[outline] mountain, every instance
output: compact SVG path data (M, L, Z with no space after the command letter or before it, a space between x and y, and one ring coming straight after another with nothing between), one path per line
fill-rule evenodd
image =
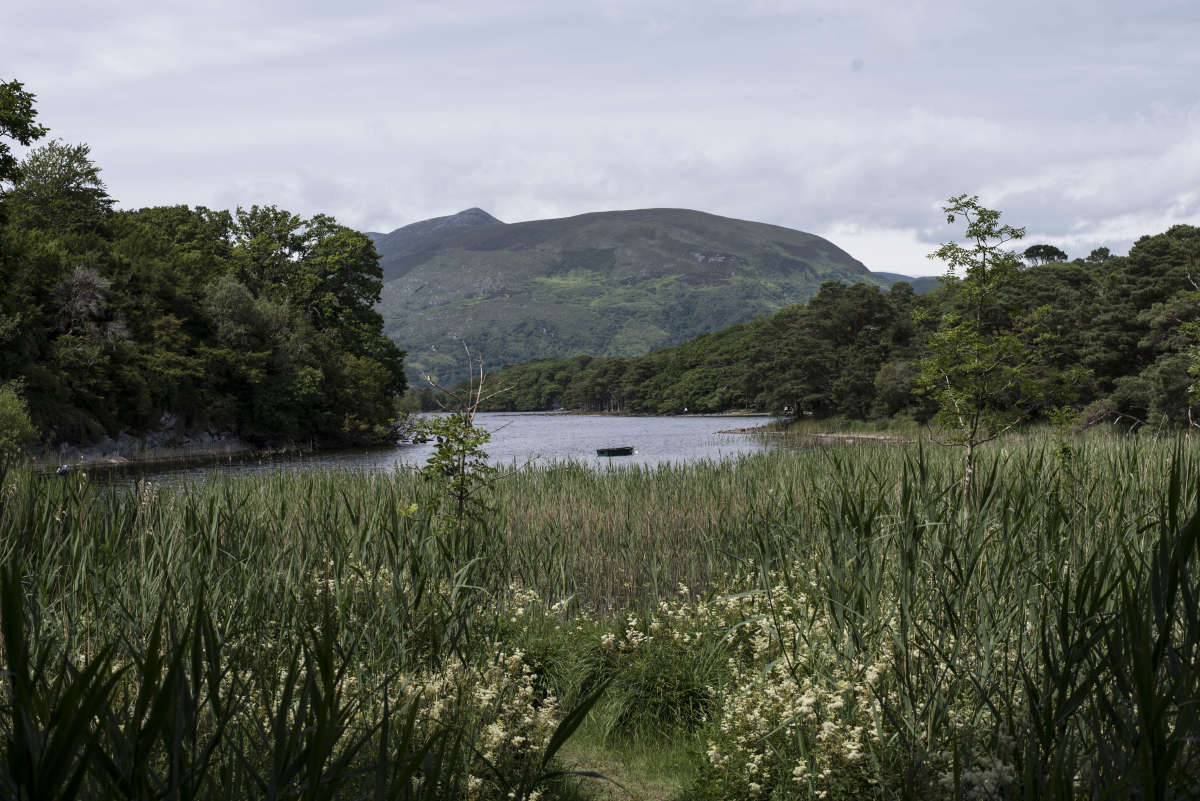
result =
M916 294L921 295L928 293L937 287L940 282L939 277L935 276L920 276L914 277L895 273L874 271L873 274L889 284L901 282L906 282L910 284Z
M505 224L477 208L454 215L418 222L387 234L372 234L386 275L380 308L388 335L408 351L407 365L414 378L426 372L446 381L457 381L465 370L464 343L491 368L529 360L578 354L634 356L750 319L811 297L825 280L891 285L893 278L874 274L844 251L821 237L787 228L682 209L650 209L593 213L565 218Z
M466 229L492 225L504 225L501 221L479 208L470 208L456 214L420 221L397 229L387 234L368 232L367 236L372 240L381 256L381 263L385 282L402 276L415 265L421 263L433 255L449 240Z

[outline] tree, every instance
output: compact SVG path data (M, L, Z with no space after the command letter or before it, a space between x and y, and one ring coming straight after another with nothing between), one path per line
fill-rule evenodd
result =
M276 296L284 293L294 285L299 263L304 253L304 230L307 224L299 216L273 206L253 206L249 210L238 206L234 218L233 238L236 247L232 253L236 278L256 296L263 295Z
M961 218L966 222L965 236L972 244L945 243L929 256L946 263L949 278L960 277L960 305L944 314L938 329L929 340L927 355L920 362L919 388L935 402L937 409L934 421L946 430L945 442L964 448L963 488L965 505L970 503L977 448L1013 427L1023 415L1021 404L1026 388L1032 356L1027 347L1011 330L997 328L991 309L1001 288L1012 282L1020 266L1020 258L1004 246L1023 237L1025 229L999 224L1000 212L980 206L977 196L962 195L950 198L944 208L949 225Z
M1163 233L1140 237L1130 250L1128 256L1111 258L1090 271L1097 277L1097 312L1090 316L1082 336L1087 344L1082 360L1096 375L1100 391L1114 390L1117 379L1148 369L1161 354L1152 344L1161 337L1153 331L1166 332L1176 325L1178 321L1153 322L1162 314L1152 311L1156 305L1167 304L1177 293L1194 291L1200 281L1200 227L1176 224Z
M468 368L468 380L453 391L443 391L450 403L445 413L414 421L409 428L415 441L435 440L434 449L421 472L424 477L438 485L440 501L450 505L449 520L455 535L451 544L455 550L463 546L465 526L470 519L482 520L487 509L485 495L491 489L497 470L487 462L487 454L483 447L490 441L490 432L475 425L475 417L481 406L490 398L508 391L507 387L484 394L485 375L482 358L473 356L464 344ZM424 377L434 390L443 390L430 375Z
M21 455L25 447L37 441L38 433L30 419L28 408L21 394L23 387L20 381L11 381L0 385L0 461Z
M259 308L252 293L232 275L223 275L206 287L201 309L214 330L219 346L244 351L260 348L264 343L264 327Z
M60 140L53 140L31 152L17 169L17 178L12 189L6 196L6 203L13 222L19 226L52 231L56 234L95 231L111 212L114 202L100 177L100 170L90 158L90 147L85 144L68 145Z
M99 330L98 322L104 315L108 304L107 295L112 283L93 269L81 267L77 267L58 284L57 292L63 331L68 334L81 334L96 335Z
M913 403L913 390L919 377L919 370L911 360L897 359L883 363L879 368L874 379L874 390L876 410L885 417L891 417L907 409Z
M1068 255L1060 249L1051 245L1043 244L1035 244L1026 249L1023 254L1024 261L1033 266L1045 264L1052 262L1064 262L1068 260Z
M0 137L7 137L26 147L46 133L46 127L34 123L37 113L34 107L35 94L24 91L22 82L14 80L0 84ZM0 183L12 179L17 169L17 161L6 142L0 140Z
M382 333L383 320L374 307L380 298L382 279L379 257L368 237L341 225L328 215L318 215L306 220L276 206L255 206L237 209L232 228L234 246L230 255L235 278L257 299L268 299L301 315L312 328L321 333L337 363L347 367L347 371L325 370L326 376L375 374L373 367L344 360L340 353L366 358L382 367L387 378L378 388L384 395L400 395L407 389L403 369L404 352Z
M1200 401L1200 339L1200 291L1180 291L1138 315L1138 323L1146 327L1146 332L1137 345L1154 360L1138 373L1137 382L1125 382L1120 394L1109 402L1098 404L1095 411L1129 418L1156 425L1164 424L1198 426L1196 408Z

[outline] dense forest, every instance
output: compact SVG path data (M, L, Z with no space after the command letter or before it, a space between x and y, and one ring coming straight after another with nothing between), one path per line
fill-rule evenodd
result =
M322 214L306 219L273 206L254 206L232 212L179 206L117 211L86 145L53 140L29 151L22 161L15 158L3 137L28 145L47 131L36 123L33 97L16 81L0 85L0 395L0 412L15 420L24 404L42 442L84 442L124 432L139 433L174 424L180 431L202 428L230 432L258 442L314 437L338 441L366 441L385 436L397 393L404 392L403 352L382 334L382 321L376 310L383 276L371 240Z
M524 363L490 373L489 384L513 388L487 402L490 410L541 410L559 408L636 413L710 413L741 409L820 417L837 415L859 420L902 416L928 421L938 408L927 374L932 338L975 301L971 280L949 277L932 293L918 296L904 283L885 290L863 284L826 283L809 302L636 358L572 358ZM1014 388L1007 403L1032 418L1063 407L1081 412L1086 419L1121 418L1131 423L1191 424L1198 404L1194 392L1200 312L1200 228L1179 224L1162 233L1140 238L1125 257L1112 256L1104 247L1071 262L1056 248L1036 244L1026 250L1007 279L991 287L977 313L981 335L1006 339L1020 360L1023 386Z

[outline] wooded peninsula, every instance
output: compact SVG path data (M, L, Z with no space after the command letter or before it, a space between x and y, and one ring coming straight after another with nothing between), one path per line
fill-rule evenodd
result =
M394 440L395 397L404 391L403 351L382 335L382 321L376 310L382 276L371 240L322 214L306 219L271 205L228 212L180 205L118 212L86 145L53 140L32 150L18 163L0 138L0 395L0 446L89 442L104 436L157 430L168 419L182 431L203 428L232 432L254 443L298 439L351 444ZM34 123L32 96L16 82L0 86L0 132L26 145L46 132Z

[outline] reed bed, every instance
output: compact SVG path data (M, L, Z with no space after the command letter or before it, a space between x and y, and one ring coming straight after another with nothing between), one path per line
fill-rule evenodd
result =
M1 614L5 664L0 795L37 798L572 798L589 793L588 783L557 768L556 753L584 720L610 742L692 742L696 769L682 795L689 798L1184 798L1200 796L1200 621L1196 582L1200 464L1188 439L1012 437L986 451L972 496L964 498L957 451L932 446L865 442L842 448L779 450L732 462L595 472L571 463L524 470L486 484L477 513L457 521L435 485L413 471L379 474L303 472L212 479L180 487L104 489L79 476L51 480L11 468L0 477Z

